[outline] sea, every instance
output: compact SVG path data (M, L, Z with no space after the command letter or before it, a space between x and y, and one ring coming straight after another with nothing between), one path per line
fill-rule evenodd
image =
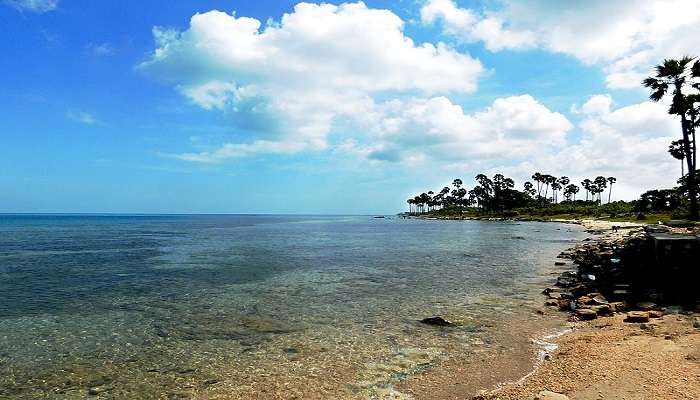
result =
M491 372L491 378L464 390L492 384L502 376L516 377L536 362L537 350L533 335L551 333L552 325L544 322L541 290L555 280L557 254L587 236L579 226L553 223L405 219L393 216L222 215L28 215L0 214L0 399L411 399L446 380L485 372L485 360L519 359L517 369ZM452 322L454 326L432 326L419 321L436 315Z

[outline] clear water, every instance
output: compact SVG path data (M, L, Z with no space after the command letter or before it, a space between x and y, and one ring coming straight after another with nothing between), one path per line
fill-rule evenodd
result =
M556 254L584 236L577 227L560 224L382 219L361 216L341 217L293 216L48 216L0 215L0 398L85 398L90 388L98 388L100 398L370 398L452 357L483 351L498 344L498 328L504 320L521 318L538 300L537 293L551 277L547 274ZM419 324L418 319L439 314L459 323L456 328L442 329Z

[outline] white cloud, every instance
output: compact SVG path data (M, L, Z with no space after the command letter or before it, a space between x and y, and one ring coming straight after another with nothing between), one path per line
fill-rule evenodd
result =
M444 31L449 34L454 35L471 42L483 41L488 50L496 51L507 49L515 49L531 47L535 44L535 37L534 33L526 30L520 31L511 30L506 27L503 19L494 15L480 15L469 9L459 8L453 0L429 0L420 10L422 24L433 24L439 21L443 24Z
M700 54L700 10L697 0L634 0L614 2L599 0L580 2L541 0L504 0L501 8L479 16L472 10L458 7L453 0L428 0L421 10L423 22L430 23L441 22L445 33L470 41L481 40L490 51L537 46L550 51L571 55L585 63L601 65L605 71L607 86L611 88L639 88L641 79L649 73L651 66L666 58L679 57L688 54ZM489 29L476 29L481 24L490 25Z
M67 118L76 122L88 125L98 125L103 123L93 115L91 113L79 111L69 111L65 114Z
M370 9L361 2L340 5L300 3L277 23L272 22L263 27L259 20L214 11L194 15L187 30L183 32L160 28L153 29L157 47L150 59L139 65L139 69L176 84L179 90L195 104L206 109L217 109L232 113L242 129L265 143L278 142L286 144L285 148L319 150L328 148L334 125L349 120L358 121L375 112L375 98L399 98L407 93L427 95L473 92L484 69L479 61L439 43L416 44L403 33L403 20L388 10ZM254 145L253 139L243 153L270 151L269 145ZM245 144L231 144L235 149Z
M613 102L609 95L593 95L581 108L575 107L585 118L577 125L582 136L579 140L554 152L542 152L525 161L514 166L506 166L492 169L506 171L519 178L521 183L536 171L558 175L568 175L576 185L584 178L593 178L600 175L617 177L618 182L613 190L613 199L635 199L643 191L648 189L673 187L680 174L678 163L667 152L668 144L679 136L680 124L674 117L667 114L667 104L644 102L614 109L610 108Z
M91 54L97 56L111 56L116 54L116 50L113 46L108 43L91 43L86 46L86 50Z
M364 121L367 125L364 129L370 134L368 146L353 145L352 150L371 159L392 161L431 160L442 162L457 162L465 159L476 159L517 160L532 156L543 150L558 149L566 143L566 135L573 127L566 117L550 110L529 95L523 95L497 99L488 107L473 113L465 113L461 106L454 104L447 97L395 100L377 105L371 117Z
M48 12L54 10L58 7L58 0L4 0L4 3L9 5L15 8L20 11L26 11L38 13L43 13Z

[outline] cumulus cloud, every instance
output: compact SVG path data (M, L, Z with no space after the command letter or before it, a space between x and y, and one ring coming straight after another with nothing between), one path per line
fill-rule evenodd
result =
M528 30L517 31L509 29L505 26L505 22L501 17L494 15L481 15L472 10L458 7L453 0L430 0L420 10L421 22L428 25L442 22L445 32L471 42L483 41L487 49L494 51L506 49L523 49L535 45L535 34Z
M20 11L25 11L37 13L43 13L48 12L54 10L58 7L58 0L3 0L4 3L13 7Z
M561 148L566 142L566 135L573 127L566 117L550 110L529 95L496 99L490 106L472 113L465 113L461 106L442 96L425 99L399 99L377 105L374 117L367 120L370 124L366 129L370 133L371 145L362 149L368 158L383 160L428 159L432 158L447 162L470 158L521 159L544 149Z
M559 175L569 175L577 185L583 178L593 178L600 175L618 177L618 182L613 192L613 199L634 199L644 190L652 188L673 187L680 174L680 168L675 160L670 157L666 151L670 142L678 137L680 129L679 122L667 113L667 104L643 102L613 109L613 99L608 95L594 95L582 105L573 107L583 117L577 126L581 138L555 152L544 152L518 164L494 169L503 170L519 178L522 182L534 172L539 171Z
M480 62L441 43L417 44L403 33L403 20L388 10L370 9L362 2L338 5L301 3L277 22L268 22L265 26L258 20L214 11L193 15L189 28L183 32L162 28L153 29L157 47L150 58L137 67L142 71L175 84L180 92L195 104L209 110L217 109L232 113L240 127L264 141L286 143L285 148L322 150L328 148L333 126L343 119L357 120L375 112L375 97L394 98L406 93L429 95L473 92L484 70ZM271 149L266 145L251 146L245 153Z
M611 88L638 88L642 78L648 74L651 66L665 58L700 53L700 9L696 0L634 0L615 2L599 0L580 2L568 2L545 0L503 0L502 7L482 15L466 8L461 8L452 0L428 0L421 9L423 23L441 22L444 32L470 41L482 41L489 50L516 49L535 46L551 51L570 55L585 63L601 65L605 71L607 86ZM478 27L487 24L489 29Z

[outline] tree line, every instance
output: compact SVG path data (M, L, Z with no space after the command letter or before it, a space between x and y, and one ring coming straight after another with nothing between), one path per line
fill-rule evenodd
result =
M456 211L471 207L486 211L502 211L525 207L544 207L550 204L558 204L564 202L576 202L576 196L583 187L586 194L585 200L578 200L592 204L601 204L602 199L601 195L608 189L607 202L611 201L612 186L616 181L615 177L598 176L593 179L584 179L580 186L573 184L567 176L558 177L548 174L537 172L532 175L532 181L525 182L522 190L515 189L515 183L513 179L497 173L491 178L482 173L475 176L476 185L470 190L464 187L464 181L459 178L453 180L451 186L446 186L437 192L431 191L424 192L407 199L409 213L423 213L452 208Z

